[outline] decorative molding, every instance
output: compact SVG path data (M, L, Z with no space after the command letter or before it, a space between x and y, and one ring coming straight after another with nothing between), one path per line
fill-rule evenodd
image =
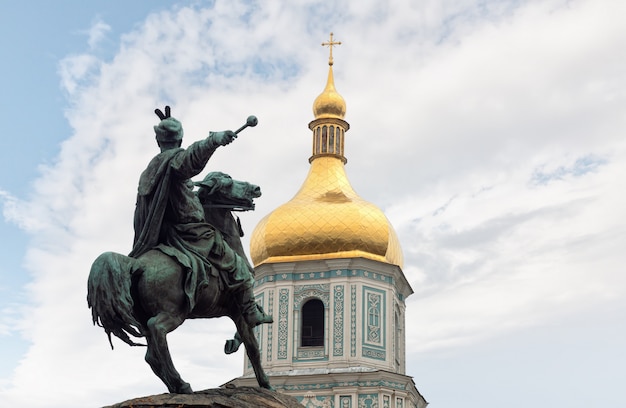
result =
M336 270L316 272L296 273L293 272L289 273L284 272L264 276L260 278L255 282L255 286L259 286L265 283L270 282L299 281L304 281L324 279L340 277L359 277L374 281L395 284L395 281L393 277L387 274L371 272L363 269L336 269Z
M331 396L316 396L309 392L303 396L296 396L296 398L304 407L309 408L334 408L334 398Z
M307 347L299 348L298 347L296 360L308 360L327 361L328 359L325 353L324 347L315 348Z
M366 305L367 309L366 324L367 342L380 345L382 343L381 339L382 335L381 330L381 323L383 318L382 313L382 294L369 292L366 295Z
M296 285L294 288L294 310L298 310L302 307L303 300L310 298L318 298L323 302L325 310L329 308L330 291L330 284L311 284L309 285Z
M338 285L334 287L333 327L333 356L343 356L344 352L343 348L344 344L344 285Z
M358 408L378 408L378 394L374 393L370 393L372 394L359 394L358 397Z
M386 359L386 352L383 350L378 350L370 348L364 346L362 349L362 356L364 357L385 361Z
M313 279L322 279L331 280L337 277L365 276L364 272L369 271L366 279L379 282L386 285L390 284L394 287L393 296L403 302L413 291L404 274L401 267L394 265L357 256L326 259L313 259L293 261L270 262L259 265L255 268L257 284L269 282L289 280L311 280L311 273L317 274L324 270L324 275L314 275ZM353 271L357 271L357 275L353 275Z
M385 380L378 380L374 381L345 381L324 383L320 381L320 382L305 384L292 384L294 385L286 384L281 385L276 383L274 387L281 390L290 391L303 391L314 390L331 389L341 387L350 387L354 388L359 387L383 387L398 390L406 390L406 384L402 383Z
M278 333L278 342L277 359L287 359L288 354L287 351L287 347L289 335L288 330L288 316L289 294L289 289L284 288L279 290L279 300Z
M386 303L386 291L366 286L362 287L362 302L363 308L361 317L362 321L363 339L363 345L374 349L385 350L386 346L386 330L387 326Z
M356 294L356 285L351 285L351 306L350 339L350 356L355 358L356 354L356 329L357 325L356 314L356 301L357 303Z

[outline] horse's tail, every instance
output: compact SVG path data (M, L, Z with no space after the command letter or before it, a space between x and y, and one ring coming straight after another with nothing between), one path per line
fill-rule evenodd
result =
M93 323L103 328L107 335L112 348L111 333L126 343L132 346L144 346L134 342L129 338L128 334L137 337L143 337L141 326L133 314L134 301L131 295L132 258L112 252L107 252L100 255L93 263L89 274L87 299L88 305L92 310Z

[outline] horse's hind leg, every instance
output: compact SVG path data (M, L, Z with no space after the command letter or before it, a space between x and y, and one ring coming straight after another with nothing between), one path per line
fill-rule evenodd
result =
M168 313L162 312L151 318L146 322L147 330L146 337L148 346L145 358L146 362L150 365L155 374L166 384L170 393L188 394L193 392L190 385L183 381L173 364L169 350L166 338L167 333L171 332L183 323L184 319L181 315L176 316Z
M254 370L257 381L260 387L268 389L273 389L269 383L269 379L262 366L260 355L259 346L251 326L247 324L242 316L238 316L235 321L238 332L245 346L246 352L252 366Z

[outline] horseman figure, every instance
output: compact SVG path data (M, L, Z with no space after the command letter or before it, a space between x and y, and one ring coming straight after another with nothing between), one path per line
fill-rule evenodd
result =
M105 330L112 348L111 333L132 346L143 346L131 340L129 336L145 337L147 349L145 358L154 372L167 386L171 393L192 393L190 385L183 381L172 362L165 336L190 318L230 317L238 328L235 338L226 342L225 353L233 353L243 342L260 387L271 388L269 380L261 365L259 349L253 330L257 325L274 322L255 301L253 292L254 272L243 251L240 239L241 227L233 218L231 210L249 210L254 208L253 199L260 196L260 188L251 184L232 180L229 176L218 172L210 173L202 182L196 183L200 188L197 194L190 178L200 173L218 147L230 144L246 126L256 126L257 120L252 115L238 131L210 132L208 137L192 144L186 149L181 148L183 130L180 122L171 116L170 106L165 106L165 112L154 110L161 120L154 128L160 152L154 157L140 176L134 220L135 236L132 250L128 256L106 251L94 261L89 274L87 299L93 322Z
M161 153L155 156L140 177L134 220L135 235L133 248L129 256L137 258L152 249L156 249L173 258L184 268L188 312L194 309L198 289L207 285L210 278L219 279L221 288L233 294L247 323L253 326L273 321L257 306L253 293L253 270L246 258L233 250L224 239L221 233L205 221L204 209L193 189L194 185L190 178L200 173L218 147L230 144L237 136L233 131L211 132L207 138L192 144L186 149L181 148L183 133L182 124L170 115L170 107L166 106L164 115L159 109L155 110L161 121L154 129Z

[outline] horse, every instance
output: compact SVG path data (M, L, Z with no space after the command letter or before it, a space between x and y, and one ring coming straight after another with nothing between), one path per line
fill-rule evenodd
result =
M192 310L188 310L184 284L184 271L177 261L160 251L153 249L136 258L112 252L106 252L97 257L93 263L89 274L87 302L92 312L93 323L103 328L113 349L111 333L131 346L147 346L145 359L157 376L164 382L170 393L188 394L193 392L190 384L183 380L173 364L167 342L166 335L181 325L186 319L219 317L226 316L232 319L236 326L237 332L234 338L227 341L225 348L227 354L234 352L243 343L260 388L272 389L268 377L262 368L258 343L252 327L246 323L238 306L232 300L232 295L220 289L218 279L211 278L208 285L198 289L195 305ZM208 174L203 181L195 184L200 187L197 194L205 210L205 220L219 231L232 249L247 261L240 238L243 234L239 220L234 218L231 211L244 211L254 209L254 199L261 195L260 188L250 183L234 180L224 173L214 172ZM129 335L146 338L146 345L132 341Z

